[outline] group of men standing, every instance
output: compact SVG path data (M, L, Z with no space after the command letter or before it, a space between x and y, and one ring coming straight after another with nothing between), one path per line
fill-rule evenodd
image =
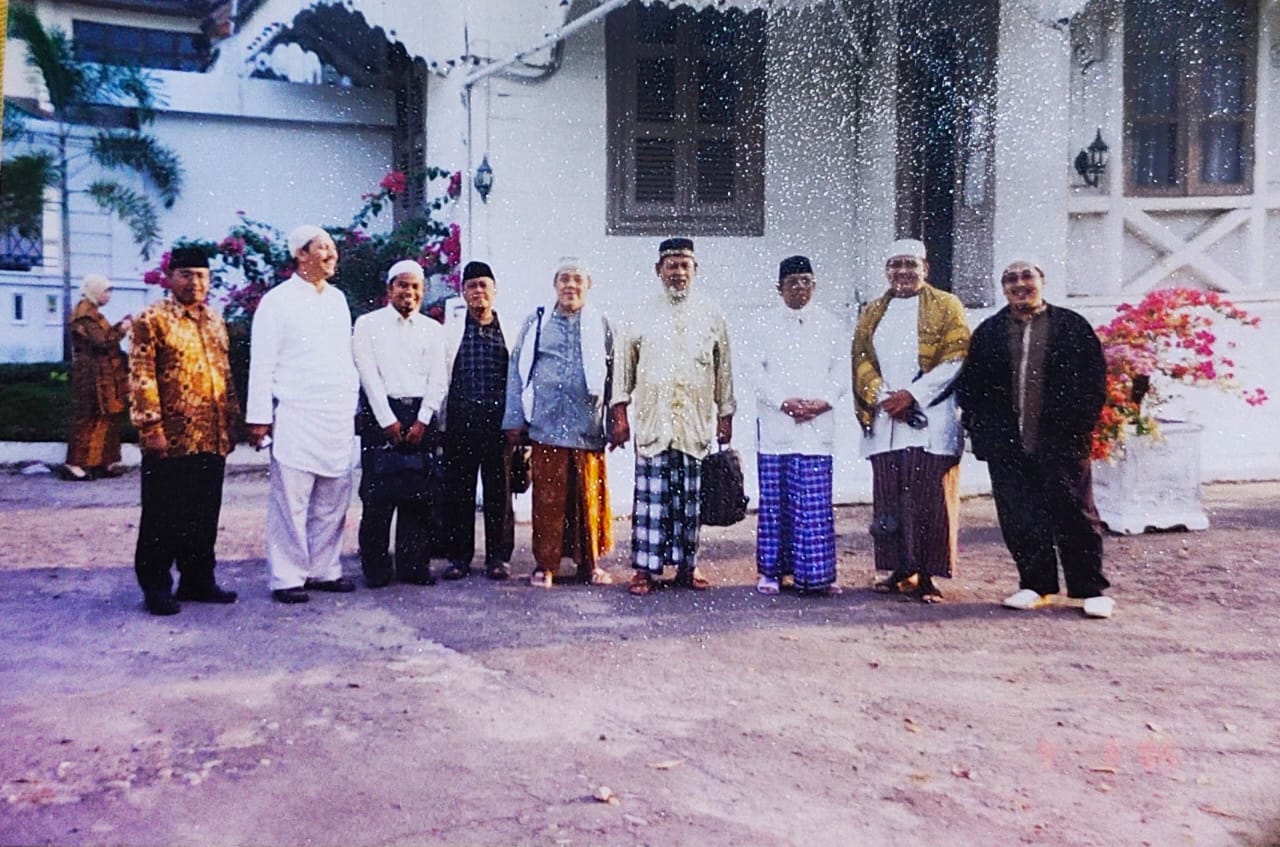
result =
M466 314L442 326L421 312L425 279L417 261L399 261L387 271L387 305L352 322L344 294L328 284L336 270L337 248L325 230L307 224L287 236L297 273L264 295L253 319L245 423L250 444L271 450L266 560L272 597L285 605L308 602L311 592L353 592L338 560L352 485L353 435L360 436L361 564L366 585L433 584L432 558L447 560L443 579L465 579L473 571L477 475L483 492L486 577L508 579L513 545L512 458L526 454L532 486L533 586L551 587L569 557L576 582L612 583L598 562L613 546L604 452L634 442L636 454L630 594L647 595L671 566L676 585L704 591L711 584L697 566L702 460L732 439L736 407L728 326L718 305L695 288L698 265L692 239L662 241L654 271L662 285L629 326L618 327L588 303L592 272L579 258L561 259L552 276L554 300L530 314L509 339L493 307L498 282L487 263L468 262L461 277ZM1110 615L1101 568L1101 538L1088 477L1088 438L1101 406L1101 350L1083 318L1042 301L1043 272L1033 262L1012 262L1001 280L1010 304L970 334L958 299L928 285L924 244L899 240L886 257L887 292L863 311L850 349L837 319L811 302L817 283L810 260L794 255L781 263L776 287L781 299L748 357L756 395L759 472L758 591L837 594L832 482L835 410L851 386L873 472L876 568L891 572L879 590L914 592L927 602L942 600L933 577L950 576L956 553L956 480L962 439L960 406L978 458L989 461L999 518L1020 573L1020 589L1005 605L1033 609L1055 593L1060 559L1071 596L1086 598L1086 614ZM196 248L173 249L168 265L170 297L149 307L134 323L130 360L132 413L143 451L143 511L135 564L149 612L173 615L183 601L229 603L237 598L213 579L214 550L224 465L238 427L239 407L229 372L226 327L207 305L209 258ZM182 578L174 593L169 570L175 562Z

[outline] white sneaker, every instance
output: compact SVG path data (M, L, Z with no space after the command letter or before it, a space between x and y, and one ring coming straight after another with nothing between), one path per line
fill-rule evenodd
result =
M765 576L761 576L758 581L756 588L757 592L763 595L777 595L780 591L779 580Z
M1085 599L1083 603L1083 611L1086 617L1105 619L1111 617L1115 606L1115 602L1112 598L1101 595Z
M1051 602L1050 595L1042 595L1030 589L1022 589L1003 600L1002 605L1007 608L1022 610L1032 610L1047 605Z

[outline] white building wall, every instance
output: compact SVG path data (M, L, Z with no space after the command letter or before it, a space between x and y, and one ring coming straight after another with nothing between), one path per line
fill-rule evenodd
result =
M853 325L856 295L882 291L881 251L892 235L893 118L883 85L874 89L882 113L868 125L860 124L855 107L855 81L864 74L842 41L843 25L819 8L806 12L777 13L770 18L767 53L766 214L764 237L696 237L700 268L698 286L716 297L727 312L734 346L747 351L760 312L777 304L776 266L783 257L800 252L812 257L820 283L815 299ZM471 165L487 153L496 181L487 205L476 201L460 210L468 256L489 261L499 281L497 308L507 328L552 296L551 273L559 256L580 254L590 262L594 273L593 301L617 318L634 318L636 305L659 285L653 269L658 241L674 232L641 237L606 235L606 105L604 28L602 22L568 39L561 68L548 79L534 83L491 78L476 85L471 98ZM466 155L455 133L468 122L455 81L434 81L429 97L428 161L455 168L449 156ZM839 494L844 500L870 490L869 470L857 454L858 433L851 402L840 411ZM750 486L754 487L754 393L741 368L745 356L737 356L735 444L745 455ZM630 510L633 453L612 453L610 469L616 508ZM813 39L816 31L833 33L831 38Z

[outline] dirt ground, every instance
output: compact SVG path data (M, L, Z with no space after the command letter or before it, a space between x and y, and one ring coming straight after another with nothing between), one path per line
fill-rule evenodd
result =
M266 478L258 470L229 477L219 547L221 583L242 593L233 607L188 605L173 619L144 614L130 565L138 512L137 475L88 484L0 473L0 724L0 844L205 845L735 845L1249 845L1280 845L1279 615L1280 483L1205 486L1211 530L1108 539L1107 556L1118 611L1110 621L1085 620L1075 603L1023 614L997 606L1017 584L987 497L964 501L961 567L939 607L871 593L867 507L838 510L842 598L760 597L753 592L754 516L734 528L705 530L702 562L717 585L703 595L672 589L633 599L622 586L534 589L519 580L363 589L290 608L270 602L262 557ZM514 570L529 572L528 526L521 526ZM626 520L609 567L625 579Z

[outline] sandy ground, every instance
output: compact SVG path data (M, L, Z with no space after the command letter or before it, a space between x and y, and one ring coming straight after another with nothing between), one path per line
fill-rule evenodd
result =
M302 608L270 603L261 555L266 478L252 471L229 477L219 546L221 583L242 593L234 607L188 605L173 619L146 616L129 566L138 512L137 475L88 484L0 474L0 723L0 844L174 845L859 845L1280 845L1279 594L1275 574L1280 524L1280 483L1207 486L1210 531L1108 539L1108 571L1119 610L1111 621L1085 620L1076 604L1017 614L996 604L1017 585L986 497L964 501L961 568L939 607L871 593L866 507L839 510L842 598L760 597L753 592L754 520L704 533L703 564L717 585L705 595L671 589L632 599L622 587L558 587L550 591L483 580L315 597ZM515 571L529 572L528 527L519 528ZM625 579L625 556L615 552L609 566ZM630 524L615 527L625 548Z

